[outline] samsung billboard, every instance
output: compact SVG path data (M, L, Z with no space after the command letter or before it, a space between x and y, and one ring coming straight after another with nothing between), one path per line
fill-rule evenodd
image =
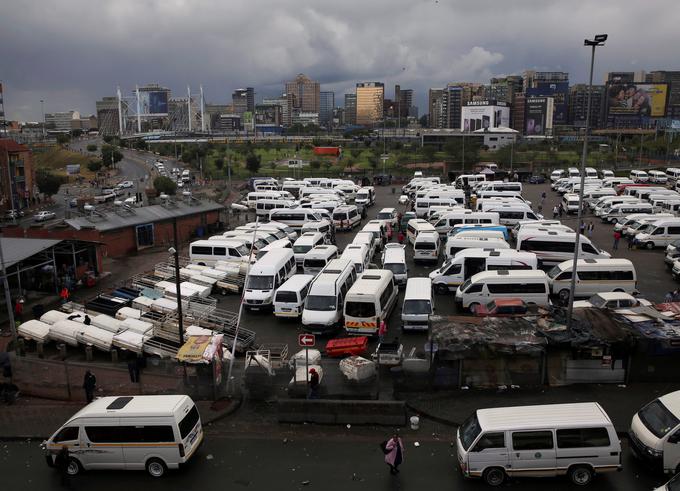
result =
M480 101L470 101L462 108L461 119L461 126L465 132L470 132L482 129L489 129L501 127L509 127L510 121L510 109L506 103L486 100Z
M553 100L553 120L554 124L562 125L568 123L568 106L569 82L537 82L535 87L527 88L526 93L526 97L551 97Z
M524 134L527 136L544 136L552 134L554 101L552 97L527 97L525 101L525 123Z

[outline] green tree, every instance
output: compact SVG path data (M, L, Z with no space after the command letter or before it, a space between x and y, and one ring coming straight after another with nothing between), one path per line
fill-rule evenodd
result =
M310 166L311 168L316 170L320 169L321 165L321 161L317 160L313 160L311 161L310 162Z
M107 135L103 137L103 141L108 144L111 144L113 141L114 137L110 135Z
M62 134L58 134L56 137L56 143L60 145L64 145L69 143L71 138L70 135L71 134L63 133Z
M103 165L109 167L119 161L123 159L123 155L117 148L110 145L103 145L101 148L101 157Z
M101 161L91 161L87 164L87 168L92 172L97 172L102 168L102 164Z
M220 172L223 168L225 163L225 159L223 157L219 157L215 159L214 164L215 162L215 166Z
M88 144L86 148L87 148L87 151L92 152L93 152L97 151L98 147L96 144Z
M169 195L173 195L176 193L177 185L173 180L167 177L163 176L159 176L154 179L153 184L154 188L159 194L162 193Z
M253 175L259 171L261 164L261 157L253 152L250 152L246 157L246 167Z
M56 175L46 169L38 169L36 173L36 180L39 191L50 196L58 193L60 185L66 182L66 177Z
M148 146L147 142L141 139L139 139L134 141L133 146L138 150L148 150Z
M430 162L434 161L436 152L436 148L434 146L428 145L424 145L421 149L421 153L425 161Z

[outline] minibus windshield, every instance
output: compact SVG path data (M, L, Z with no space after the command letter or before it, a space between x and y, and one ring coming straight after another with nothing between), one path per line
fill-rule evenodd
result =
M403 305L403 314L431 314L431 304L429 300L406 300Z
M473 442L474 442L481 432L481 428L475 411L460 427L459 432L461 443L466 451L470 448Z
M264 290L269 290L273 288L274 276L260 276L252 275L248 277L247 289Z
M663 405L660 400L655 400L646 406L638 412L638 416L647 429L659 438L662 438L677 426L680 422L680 420Z
M320 311L334 311L336 308L336 296L309 295L306 300L305 309L309 310Z

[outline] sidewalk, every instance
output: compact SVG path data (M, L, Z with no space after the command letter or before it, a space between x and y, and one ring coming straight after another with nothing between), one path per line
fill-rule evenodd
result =
M616 385L596 384L575 385L534 390L513 389L501 392L490 390L461 390L441 392L411 394L403 393L409 409L414 413L441 423L456 426L460 424L475 410L480 408L580 402L599 402L611 418L618 433L627 433L632 416L644 405L659 396L680 389L680 384L664 383L648 383L620 387Z
M20 398L14 405L0 405L0 440L19 440L28 439L41 440L50 436L65 422L85 405L84 403L61 402L57 403L48 400L33 398ZM236 399L232 401L225 400L215 401L196 401L203 425L207 425L233 413L240 407L241 401Z

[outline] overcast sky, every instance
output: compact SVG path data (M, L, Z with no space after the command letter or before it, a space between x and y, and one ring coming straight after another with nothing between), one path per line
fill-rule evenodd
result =
M590 51L583 47L583 38L602 32L610 34L607 46L597 51L595 81L600 83L607 71L680 69L680 7L677 0L560 0L148 0L101 0L18 1L3 0L0 9L0 79L5 85L5 108L9 119L40 120L40 99L45 99L45 112L75 109L86 115L94 112L96 98L114 94L117 85L129 96L135 84L154 82L170 87L175 95L185 95L188 83L196 93L202 83L207 102L228 102L233 88L255 86L258 100L281 93L285 81L302 72L322 83L322 90L335 90L337 105L342 105L342 94L352 91L357 81L382 81L387 85L386 97L392 97L394 83L414 90L421 115L426 112L427 89L455 81L487 82L490 76L519 73L526 69L568 71L571 83L586 82Z

